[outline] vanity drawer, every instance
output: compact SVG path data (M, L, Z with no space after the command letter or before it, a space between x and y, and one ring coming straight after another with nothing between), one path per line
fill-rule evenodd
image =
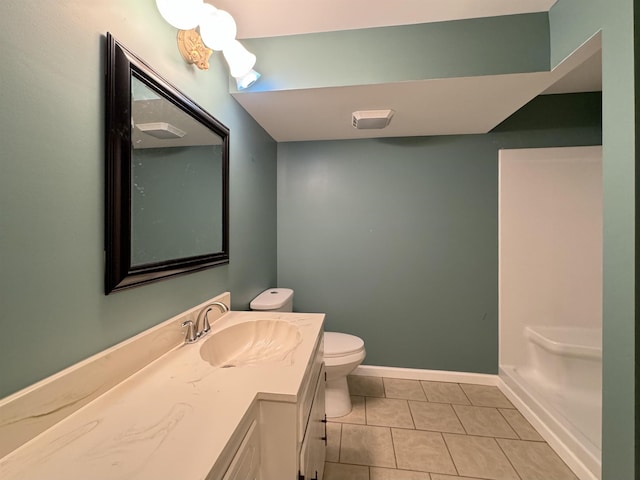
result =
M259 478L260 458L260 443L259 431L256 420L254 420L248 430L229 467L222 480L256 480Z

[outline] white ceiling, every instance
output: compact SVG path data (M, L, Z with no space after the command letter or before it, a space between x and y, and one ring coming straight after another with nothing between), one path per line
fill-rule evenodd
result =
M557 0L204 0L220 9L226 10L233 15L238 26L238 38L253 38L387 26L423 23L548 11Z
M600 47L590 58L588 58L565 76L561 78L542 94L554 94L602 91L602 53Z
M485 133L546 88L545 73L439 79L409 82L298 90L251 93L243 93L235 96L236 100L278 141L319 140L361 138L459 134ZM360 110L388 109L396 111L389 126L379 130L358 130L352 127L352 112Z
M601 90L601 74L600 39L598 35L551 72L444 79L344 87L334 87L265 92L245 92L233 95L236 99L276 141L291 141L482 133L489 131L536 96L543 93L563 93ZM221 0L210 0L216 7L231 12L238 25L238 39L409 24L548 11L557 0ZM351 112L358 110L388 109L396 111L390 125L382 130L357 130L351 126Z

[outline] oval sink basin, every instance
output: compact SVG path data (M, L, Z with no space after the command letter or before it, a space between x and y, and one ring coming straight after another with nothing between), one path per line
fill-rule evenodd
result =
M213 366L225 368L267 364L287 361L291 353L302 342L302 337L297 327L285 321L279 320L254 320L233 325L211 335L202 345L200 349L201 358Z

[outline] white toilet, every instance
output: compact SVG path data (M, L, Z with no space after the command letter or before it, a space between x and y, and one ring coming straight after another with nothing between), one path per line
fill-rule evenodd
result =
M262 311L270 311L293 312L293 290L286 288L273 288L264 291L252 300L250 304L251 310Z
M327 417L340 417L348 414L351 410L352 406L346 378L364 360L366 353L363 340L356 336L343 333L331 332L324 332L324 360L326 369L327 381L325 389L325 405ZM264 311L273 311L292 312L294 290L286 288L274 288L266 290L256 297L250 304L251 310Z
M363 340L356 336L344 333L330 332L324 332L324 359L326 368L327 380L325 391L325 405L327 417L340 417L350 413L352 406L346 377L364 360L366 353Z

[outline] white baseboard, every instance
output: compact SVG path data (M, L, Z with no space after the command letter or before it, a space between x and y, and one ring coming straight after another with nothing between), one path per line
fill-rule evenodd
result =
M476 384L480 385L497 386L500 381L498 375L463 372L458 372L407 368L361 365L354 370L353 375L383 377L418 380Z

